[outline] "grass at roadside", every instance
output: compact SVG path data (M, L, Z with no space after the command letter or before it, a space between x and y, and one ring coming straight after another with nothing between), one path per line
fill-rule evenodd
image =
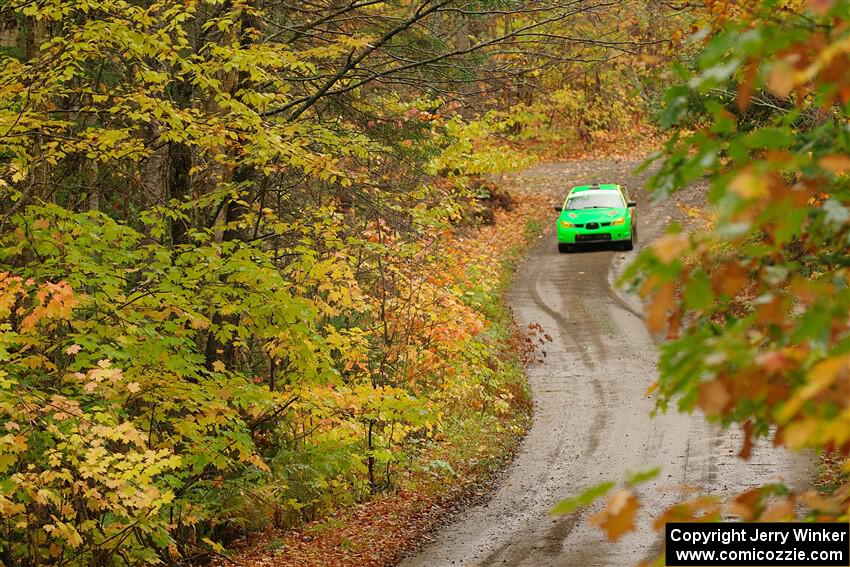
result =
M514 270L528 247L540 234L549 215L549 199L534 195L516 195L511 211L495 211L495 224L457 235L456 262L470 270L484 257L497 267L496 284L484 277L480 281L470 277L471 287L465 291L486 323L475 339L481 346L482 359L472 371L476 376L463 383L463 391L444 393L448 402L437 434L421 440L422 446L413 463L395 473L393 488L294 530L269 531L246 542L236 561L241 565L339 565L378 566L391 565L423 541L453 507L486 492L486 482L509 461L530 422L531 402L523 364L530 358L530 342L513 323L505 298Z

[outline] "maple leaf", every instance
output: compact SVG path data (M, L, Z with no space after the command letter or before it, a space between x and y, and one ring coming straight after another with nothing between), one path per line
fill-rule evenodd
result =
M591 523L603 529L610 541L616 541L624 534L635 529L634 518L636 512L641 505L630 489L620 489L615 491L609 496L607 506L591 518Z
M794 86L793 69L785 60L777 60L772 66L767 78L767 87L772 93L781 98L787 98Z
M669 264L681 256L681 254L689 248L688 235L681 233L675 234L666 234L655 241L652 245L652 249L656 257L664 264Z
M719 415L725 410L732 399L724 384L718 380L701 383L699 387L699 397L696 405L708 415Z
M749 168L739 172L729 185L729 189L734 193L745 199L751 199L764 197L768 195L768 182L763 176L759 175Z
M649 303L646 304L645 309L647 316L647 325L652 332L660 332L664 327L669 311L675 307L675 288L673 284L669 282L662 286L653 296Z
M743 289L750 280L748 271L743 267L736 263L725 264L718 268L712 275L712 287L716 293L724 293L729 296L733 296Z
M749 460L752 454L754 430L754 426L752 420L746 420L743 425L744 440L740 451L738 457L745 460Z
M768 522L773 522L786 521L794 518L794 504L788 499L784 499L773 504L760 516L759 521Z

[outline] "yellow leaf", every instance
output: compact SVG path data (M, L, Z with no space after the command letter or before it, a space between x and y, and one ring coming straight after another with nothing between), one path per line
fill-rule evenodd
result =
M221 372L225 370L225 366L223 362L218 360L217 360L213 362L212 366L215 371L220 372Z
M729 186L730 190L741 197L746 199L759 198L767 196L769 192L767 182L765 178L756 174L751 169L745 169L738 174L732 181Z
M678 234L667 234L661 237L653 243L652 248L655 255L661 262L667 264L672 263L675 259L679 258L682 253L689 248L688 237L684 234L680 233Z
M810 444L811 440L815 437L818 429L818 421L815 419L805 419L800 421L796 421L788 426L784 431L782 436L785 446L794 449L802 448Z
M270 468L257 454L252 454L247 460L252 464L256 466L261 470L265 472L271 472Z
M842 355L823 360L812 367L808 372L806 384L794 394L777 415L777 419L780 423L789 421L802 407L805 402L827 388L837 379L840 374L850 372L850 355Z

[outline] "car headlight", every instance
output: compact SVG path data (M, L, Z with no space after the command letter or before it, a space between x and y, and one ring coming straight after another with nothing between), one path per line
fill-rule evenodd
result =
M560 226L563 228L574 228L575 226L576 225L572 223L567 221L561 220L560 222Z
M625 223L626 217L622 217L615 219L610 223L615 226L619 225L623 225Z

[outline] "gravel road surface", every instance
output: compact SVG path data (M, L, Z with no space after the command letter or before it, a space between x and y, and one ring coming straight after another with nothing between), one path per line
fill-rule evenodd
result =
M724 432L706 424L700 415L666 414L650 417L654 404L644 393L657 376L655 343L642 322L638 302L615 291L611 281L636 253L602 248L570 254L557 254L553 226L545 232L517 273L509 300L519 324L540 323L553 338L542 361L528 368L535 407L532 426L516 458L500 478L489 501L460 512L417 555L402 562L403 567L474 566L628 566L654 557L660 550L660 535L647 528L625 536L615 544L605 541L602 533L586 521L600 505L568 517L551 517L547 511L558 501L601 481L622 479L626 472L662 465L662 475L638 490L643 506L639 515L645 528L649 518L696 489L718 492L735 492L778 478L797 486L805 486L810 474L807 457L759 445L748 463L735 458L741 442L738 432ZM546 192L558 203L568 187L585 182L622 182L639 202L639 239L644 244L660 234L676 208L671 203L651 204L643 189L645 179L632 173L638 162L599 160L542 165L525 171L511 181L520 189ZM696 190L682 199L699 199Z

